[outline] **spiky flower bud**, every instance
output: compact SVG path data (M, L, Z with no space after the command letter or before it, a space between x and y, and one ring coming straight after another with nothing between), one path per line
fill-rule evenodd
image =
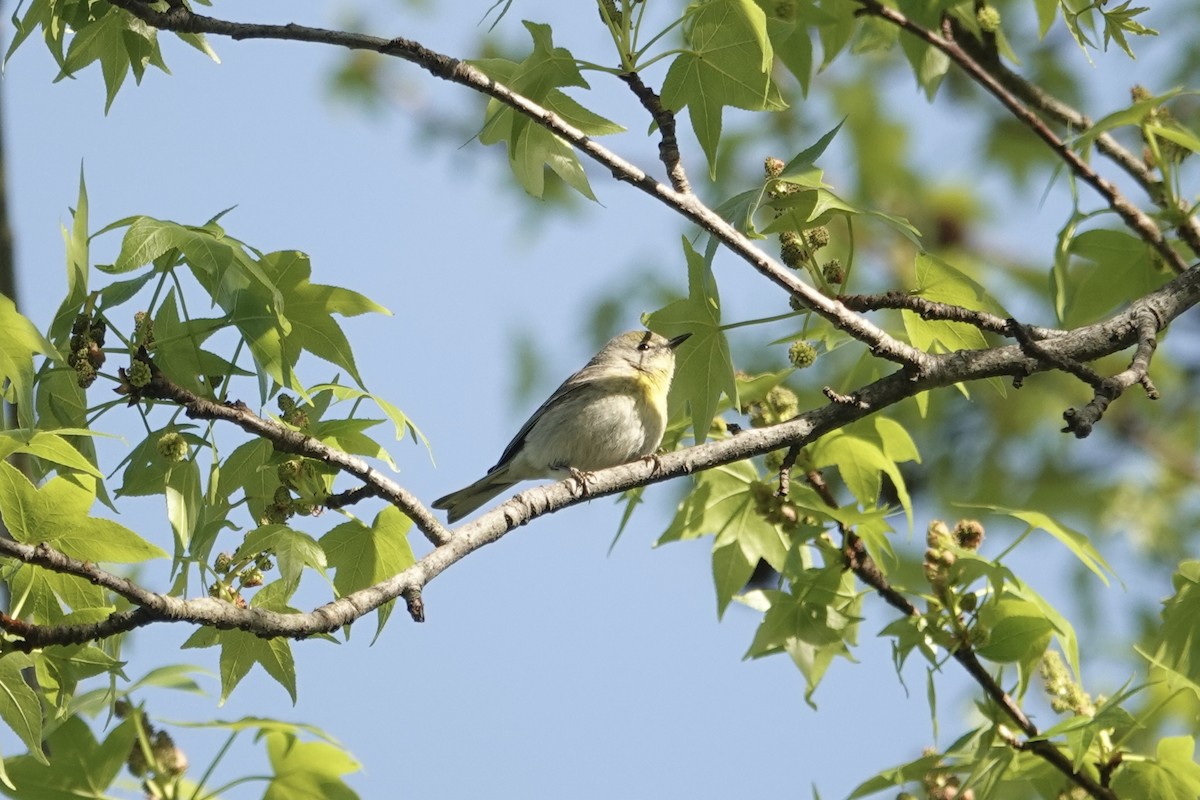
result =
M822 274L825 281L830 284L839 285L843 283L845 279L845 272L839 259L835 258L822 265Z
M764 171L767 178L776 178L782 174L785 164L781 159L772 156L765 159L764 164Z
M954 538L959 546L967 550L978 550L984 538L984 528L981 522L971 519L962 519L957 522L953 531Z
M828 245L830 241L830 235L828 229L824 226L818 226L805 232L805 238L810 248L817 250L822 248Z
M781 260L788 266L794 269L801 269L810 256L810 252L804 243L800 234L794 231L784 231L779 235Z
M77 383L80 387L85 389L91 386L95 381L97 377L97 373L96 368L85 359L75 363L74 368L77 374Z
M789 347L788 354L789 359L793 366L798 369L806 368L810 366L814 363L817 356L816 348L809 342L804 340L797 340Z
M277 468L277 476L281 483L286 487L294 487L303 469L302 461L296 457L282 462Z
M160 436L156 443L157 452L167 463L177 463L182 461L188 456L188 444L184 437L177 432L171 431Z
M978 8L976 14L976 20L981 30L986 33L995 33L1000 29L1001 17L999 10L990 5L983 5Z
M152 376L151 370L149 365L143 361L139 360L133 360L127 374L128 381L130 385L136 388L141 388L146 386L151 382Z

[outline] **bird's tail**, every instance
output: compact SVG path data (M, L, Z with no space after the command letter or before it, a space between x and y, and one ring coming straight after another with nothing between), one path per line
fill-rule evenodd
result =
M517 482L507 477L504 470L499 470L486 476L464 488L433 501L432 508L446 510L448 522L453 523L469 514Z

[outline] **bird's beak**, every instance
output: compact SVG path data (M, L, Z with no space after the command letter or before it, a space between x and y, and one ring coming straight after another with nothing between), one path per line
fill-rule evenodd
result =
M686 340L693 334L689 333L685 333L669 340L668 344L671 350L675 350Z

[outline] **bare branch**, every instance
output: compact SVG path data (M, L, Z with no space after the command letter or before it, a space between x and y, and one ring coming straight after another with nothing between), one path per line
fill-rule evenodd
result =
M618 180L627 183L656 198L713 235L747 263L815 313L869 347L874 355L922 371L928 363L928 354L901 341L822 294L771 257L691 193L683 193L653 179L645 171L611 151L551 111L517 93L468 64L433 51L416 42L402 38L389 39L291 24L279 25L236 23L195 14L181 7L159 12L139 0L111 0L112 4L131 13L155 28L178 32L223 35L236 39L266 39L304 41L371 51L413 62L440 79L463 85L497 100L548 129L601 165Z
M646 85L638 74L631 71L620 76L630 87L644 107L652 116L660 132L659 154L675 192L689 195L692 191L682 163L676 132L675 115L662 105L660 96Z
M875 0L855 0L862 7L861 12L887 21L922 40L946 55L972 79L998 99L1005 108L1044 142L1071 170L1078 178L1094 188L1131 229L1156 250L1165 263L1179 274L1187 270L1187 263L1171 246L1154 220L1123 195L1116 186L1099 174L1053 132L1040 117L1028 108L987 69L977 61L955 40L952 26L946 24L940 34L911 21L902 13Z
M1112 791L1092 778L1086 773L1075 769L1071 759L1048 740L1041 738L1042 734L1013 697L1006 692L982 664L969 644L961 641L951 655L980 686L988 696L1021 730L1030 740L1020 743L1022 749L1033 751L1060 772L1099 800L1117 800ZM837 523L843 535L842 555L848 568L892 607L909 617L920 617L920 612L906 596L892 587L852 529L842 523ZM806 473L806 480L828 506L836 509L839 505L820 473L814 470Z
M131 399L149 399L171 401L185 408L189 418L232 422L246 432L271 442L276 450L299 455L326 463L362 480L366 487L360 492L373 494L393 504L409 517L433 544L444 544L450 537L450 531L410 492L372 467L363 459L327 445L312 437L254 413L243 402L220 403L200 397L170 380L143 351L138 357L151 368L151 381L146 386L131 390ZM331 498L330 507L340 507L362 498L357 494L345 493Z
M1029 82L1006 67L995 52L979 44L970 35L958 39L959 45L974 58L986 67L996 79L1023 102L1075 132L1084 133L1093 126L1092 120L1066 103L1050 94L1042 87ZM1168 209L1168 201L1162 183L1136 154L1124 147L1109 132L1098 134L1095 140L1097 149L1132 177L1156 205ZM1176 230L1195 255L1200 255L1200 225L1182 200L1174 210L1181 220Z
M1024 326L1014 319L1009 319L1006 332L1019 343L1023 351L1037 359L1042 360L1049 366L1075 376L1088 385L1097 387L1105 380L1096 371L1078 361L1049 352L1038 343Z
M1011 336L1009 325L1011 321L995 314L930 300L908 292L893 290L882 294L864 295L844 295L837 298L850 310L862 312L884 309L899 309L911 311L927 321L949 321L966 323L985 331ZM1025 326L1024 331L1034 339L1045 339L1063 335L1063 330L1033 326Z
M1110 403L1135 384L1142 385L1151 400L1159 399L1159 393L1148 375L1150 363L1157 346L1157 334L1161 326L1152 309L1139 308L1135 315L1138 343L1135 353L1128 368L1122 372L1093 384L1096 390L1092 400L1082 409L1068 409L1063 415L1066 425L1063 432L1071 432L1079 439L1089 435L1095 424L1102 417Z

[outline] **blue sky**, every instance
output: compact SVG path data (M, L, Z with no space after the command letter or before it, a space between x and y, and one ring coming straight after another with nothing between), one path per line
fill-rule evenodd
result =
M490 466L537 401L513 402L511 334L526 334L545 362L546 390L592 355L581 321L594 294L620 287L640 265L662 263L665 280L684 290L678 222L649 198L592 170L598 202L571 214L547 213L530 226L530 208L496 186L506 167L503 153L460 138L421 136L419 121L472 107L467 93L406 65L396 71L399 100L375 116L331 104L323 88L337 54L313 45L213 40L221 66L171 40L163 48L173 76L151 71L141 87L126 85L107 117L98 70L52 85L57 69L37 42L28 42L7 66L3 87L8 176L23 311L44 328L64 286L61 224L68 224L82 162L87 176L93 229L139 212L195 224L236 205L223 222L230 233L263 250L300 249L312 256L315 280L364 292L394 313L346 321L366 384L409 414L432 442L435 462L408 441L392 446L403 484L428 501L475 478ZM349 644L295 643L300 702L255 670L219 709L215 677L208 699L163 693L147 696L150 713L179 721L257 715L312 722L338 738L365 766L349 782L364 797L723 797L764 789L804 798L815 781L826 798L843 796L861 779L932 744L922 667L906 671L907 692L892 672L888 645L873 636L890 617L873 603L856 664L837 663L815 696L820 713L804 704L802 677L784 657L743 663L758 615L735 606L717 622L706 541L650 548L667 521L678 487L658 485L611 556L607 553L621 510L606 498L538 521L452 567L426 590L428 622L417 626L398 613L372 648L373 619L357 626ZM465 55L488 1L455 18L372 2L373 33L409 36L443 52ZM181 626L161 626L133 637L129 675L180 659L216 670L216 651L177 651L190 632ZM251 10L217 5L217 15L334 25L338 12L264 1ZM727 261L719 266L730 307L753 316L765 288L751 272ZM614 146L653 168L653 149L628 98L607 90L601 102L637 123ZM107 449L113 465L138 438L138 422L109 413L100 427L127 438ZM121 520L149 537L167 527L156 502L139 504ZM186 730L177 736L198 773L221 737ZM519 3L506 24L515 38L520 18L551 19L552 3ZM233 755L228 775L262 771L258 747ZM967 170L976 154L968 149L940 154L946 170ZM111 235L95 243L94 261L110 261L120 241ZM308 362L303 377L312 384L332 377L324 363ZM1043 222L1030 238L1047 250L1054 231ZM951 737L957 732L953 702L942 708ZM962 676L950 674L943 691L955 698ZM323 588L309 583L303 596L320 603Z

